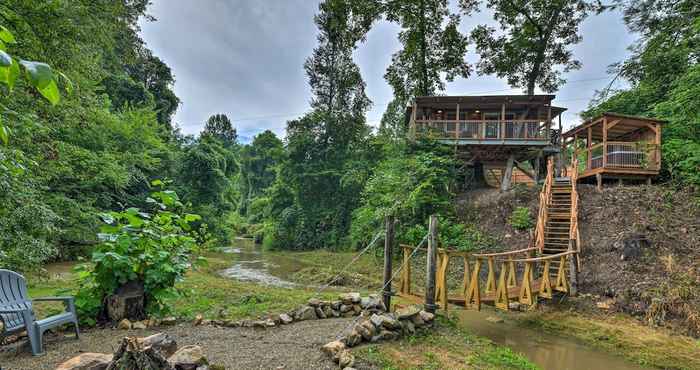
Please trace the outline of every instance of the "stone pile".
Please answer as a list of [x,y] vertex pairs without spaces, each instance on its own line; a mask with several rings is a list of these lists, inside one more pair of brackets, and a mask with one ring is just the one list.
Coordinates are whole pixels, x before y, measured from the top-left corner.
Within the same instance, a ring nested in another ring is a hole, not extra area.
[[167,334],[159,333],[150,336],[141,338],[135,337],[125,337],[114,354],[92,353],[84,353],[69,360],[58,366],[55,370],[116,370],[120,369],[143,370],[209,370],[224,369],[220,366],[209,365],[201,347],[194,345],[183,346],[179,348],[175,340]]
[[375,342],[383,340],[391,340],[396,339],[404,335],[409,335],[415,333],[417,329],[427,327],[432,325],[434,318],[434,314],[422,310],[418,307],[414,306],[409,306],[397,309],[394,313],[375,312],[368,315],[365,311],[346,336],[338,340],[328,343],[322,347],[322,351],[332,358],[339,365],[341,369],[351,370],[354,363],[354,357],[348,349],[364,342]]
[[201,315],[197,315],[193,322],[196,325],[213,325],[227,327],[238,327],[271,328],[282,325],[285,325],[300,321],[345,317],[345,318],[358,316],[364,312],[365,314],[380,313],[386,311],[382,300],[377,294],[371,294],[366,297],[362,297],[359,293],[353,292],[340,295],[338,299],[330,301],[313,298],[309,299],[306,304],[291,311],[277,315],[270,315],[261,317],[257,320],[242,320],[238,321],[230,320],[205,320]]

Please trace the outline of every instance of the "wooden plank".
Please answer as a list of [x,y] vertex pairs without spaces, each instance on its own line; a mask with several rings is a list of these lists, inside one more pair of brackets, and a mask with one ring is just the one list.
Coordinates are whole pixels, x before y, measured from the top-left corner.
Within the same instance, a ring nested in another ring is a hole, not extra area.
[[426,271],[427,275],[426,280],[425,303],[425,308],[427,312],[435,313],[436,307],[435,303],[436,283],[436,277],[437,241],[437,215],[431,215],[429,222],[428,250],[427,261],[427,267]]

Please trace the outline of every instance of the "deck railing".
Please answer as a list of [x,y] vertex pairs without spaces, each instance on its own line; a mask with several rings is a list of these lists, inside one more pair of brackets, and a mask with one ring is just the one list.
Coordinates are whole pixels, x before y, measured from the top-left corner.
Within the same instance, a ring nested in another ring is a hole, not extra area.
[[531,140],[535,141],[548,140],[547,133],[547,122],[544,120],[491,120],[416,120],[414,123],[415,134],[419,135],[427,133],[433,133],[439,139],[468,140]]
[[607,142],[605,146],[601,143],[592,146],[579,153],[580,164],[578,167],[580,172],[602,168],[619,168],[632,169],[659,170],[660,164],[660,149],[658,145],[641,142]]

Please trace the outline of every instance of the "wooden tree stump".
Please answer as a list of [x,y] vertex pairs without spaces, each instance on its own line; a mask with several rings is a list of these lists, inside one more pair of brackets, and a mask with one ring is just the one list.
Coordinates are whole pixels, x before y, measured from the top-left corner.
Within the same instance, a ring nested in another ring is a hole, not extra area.
[[107,316],[112,321],[119,321],[125,318],[133,321],[137,320],[141,320],[145,318],[145,310],[144,305],[145,291],[142,283],[135,281],[130,281],[117,289],[115,293],[107,297],[105,303]]
[[115,353],[112,361],[106,370],[121,370],[125,369],[134,370],[171,370],[173,369],[168,362],[163,356],[160,351],[153,347],[149,346],[144,348],[136,337],[128,337],[123,338],[118,349]]

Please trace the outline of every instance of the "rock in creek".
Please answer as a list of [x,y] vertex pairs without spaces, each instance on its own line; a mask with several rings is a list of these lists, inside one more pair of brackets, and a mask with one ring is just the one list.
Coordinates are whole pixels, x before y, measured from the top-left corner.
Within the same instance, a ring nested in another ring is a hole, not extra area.
[[83,353],[59,365],[55,370],[105,370],[112,360],[113,356],[112,354],[93,353]]

